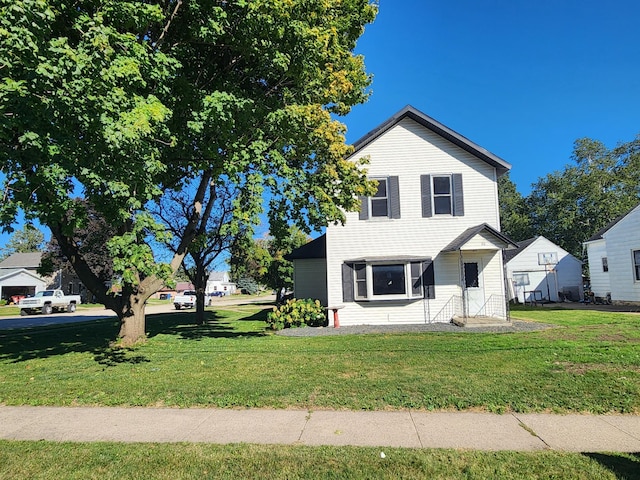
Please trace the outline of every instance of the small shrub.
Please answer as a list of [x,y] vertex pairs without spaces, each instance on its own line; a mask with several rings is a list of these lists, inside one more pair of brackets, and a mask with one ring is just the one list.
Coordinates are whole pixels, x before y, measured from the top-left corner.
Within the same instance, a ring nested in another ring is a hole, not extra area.
[[5,299],[0,299],[0,306],[4,306],[7,305],[7,300]]
[[326,317],[325,310],[319,300],[305,299],[296,300],[295,298],[287,301],[282,305],[278,307],[274,307],[272,311],[268,313],[266,321],[270,329],[276,330],[280,330],[284,328],[295,328],[303,326],[324,326],[326,322]]

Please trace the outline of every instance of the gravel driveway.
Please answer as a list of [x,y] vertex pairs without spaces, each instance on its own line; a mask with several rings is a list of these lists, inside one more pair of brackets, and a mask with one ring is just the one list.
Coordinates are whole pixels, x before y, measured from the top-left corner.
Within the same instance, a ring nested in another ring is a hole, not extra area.
[[281,330],[276,333],[279,335],[293,337],[321,336],[334,335],[363,334],[406,333],[436,332],[475,333],[508,333],[536,331],[553,328],[553,325],[533,322],[528,322],[516,320],[512,320],[512,326],[498,327],[479,327],[469,328],[459,327],[453,324],[449,323],[415,324],[397,325],[368,325],[342,326],[338,328],[328,327],[313,327],[291,328]]

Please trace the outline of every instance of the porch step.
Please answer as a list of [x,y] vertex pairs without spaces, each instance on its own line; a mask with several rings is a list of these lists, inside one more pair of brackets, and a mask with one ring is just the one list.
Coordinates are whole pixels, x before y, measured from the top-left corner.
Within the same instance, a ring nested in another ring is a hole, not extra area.
[[467,328],[494,327],[508,327],[512,326],[512,322],[491,317],[468,317],[454,316],[450,322],[457,326]]

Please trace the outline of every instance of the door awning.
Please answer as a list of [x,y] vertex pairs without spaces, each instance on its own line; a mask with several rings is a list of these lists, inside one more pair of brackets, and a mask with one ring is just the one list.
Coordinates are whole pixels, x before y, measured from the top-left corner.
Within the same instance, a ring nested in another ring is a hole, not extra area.
[[483,224],[469,228],[463,232],[443,249],[442,252],[454,252],[466,250],[486,250],[490,251],[507,250],[518,247],[518,245],[508,237],[484,222]]

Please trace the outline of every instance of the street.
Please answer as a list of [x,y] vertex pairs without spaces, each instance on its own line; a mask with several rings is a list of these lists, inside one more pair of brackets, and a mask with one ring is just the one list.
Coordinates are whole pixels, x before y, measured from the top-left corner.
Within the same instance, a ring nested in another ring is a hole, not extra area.
[[[99,307],[87,309],[79,308],[76,312],[70,313],[66,312],[47,315],[38,314],[26,316],[14,316],[0,317],[0,330],[8,330],[33,327],[65,324],[91,321],[116,316],[113,311]],[[230,296],[228,297],[214,297],[212,306],[220,305],[218,306],[234,305],[245,303],[267,302],[275,300],[275,296],[261,296],[257,297],[237,296]],[[171,301],[164,304],[147,305],[145,314],[150,314],[180,312],[190,311],[195,312],[195,309],[183,310],[175,310]]]

